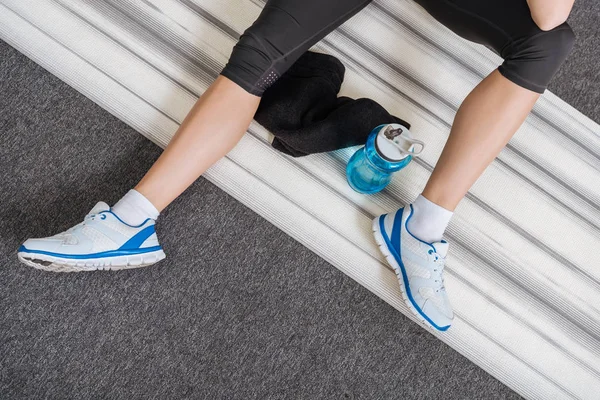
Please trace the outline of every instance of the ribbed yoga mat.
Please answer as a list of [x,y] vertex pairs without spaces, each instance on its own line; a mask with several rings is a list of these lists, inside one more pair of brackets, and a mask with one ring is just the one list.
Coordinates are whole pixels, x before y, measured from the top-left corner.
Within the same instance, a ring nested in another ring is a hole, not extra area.
[[[461,203],[446,235],[451,244],[446,277],[447,287],[456,312],[455,324],[447,333],[435,335],[522,395],[534,399],[600,399],[600,127],[549,92],[545,94],[516,136]],[[476,84],[500,63],[499,58],[484,47],[467,43],[437,23],[413,2],[404,0],[378,0],[316,46],[316,50],[336,55],[348,68],[343,95],[374,98],[394,114],[411,121],[414,133],[428,144],[424,156],[400,173],[384,193],[368,197],[354,193],[345,182],[344,167],[352,149],[298,159],[288,158],[269,147],[269,133],[254,123],[235,150],[206,173],[206,177],[403,313],[411,317],[400,296],[395,276],[380,254],[371,236],[371,219],[378,214],[394,210],[420,193],[441,151],[459,103]],[[0,0],[0,37],[160,146],[165,146],[190,108],[223,67],[238,36],[257,16],[264,2],[253,0]]]

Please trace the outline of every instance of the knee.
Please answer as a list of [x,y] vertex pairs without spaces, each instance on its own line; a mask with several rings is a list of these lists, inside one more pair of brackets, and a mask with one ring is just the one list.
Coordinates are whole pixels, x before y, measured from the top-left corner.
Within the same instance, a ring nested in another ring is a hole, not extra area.
[[296,45],[298,34],[293,29],[297,27],[291,15],[278,8],[266,6],[259,17],[241,36],[233,50],[228,63],[222,73],[224,75],[252,94],[260,95],[282,75],[290,63],[288,59],[289,47]]
[[272,68],[275,57],[273,53],[264,45],[269,41],[260,30],[256,30],[251,27],[241,36],[238,42],[234,47],[228,62],[221,74],[225,76],[237,84],[250,93],[259,96],[279,77],[278,73]]
[[541,33],[535,39],[536,43],[542,51],[542,55],[545,56],[545,63],[554,68],[558,69],[566,59],[572,50],[575,42],[575,36],[572,30],[568,24],[564,23],[555,29]]
[[534,91],[542,93],[552,78],[571,52],[575,41],[575,36],[569,25],[565,23],[552,30],[548,31],[539,31],[529,37],[511,44],[505,51],[505,61],[500,70],[505,76],[520,85]]

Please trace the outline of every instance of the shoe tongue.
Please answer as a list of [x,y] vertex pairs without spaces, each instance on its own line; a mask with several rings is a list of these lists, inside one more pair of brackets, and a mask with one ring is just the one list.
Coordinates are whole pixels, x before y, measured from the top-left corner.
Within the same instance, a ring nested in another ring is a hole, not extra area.
[[108,211],[110,210],[110,206],[107,203],[103,202],[98,202],[87,215],[88,216],[95,214],[97,214],[103,211]]
[[435,249],[438,254],[442,257],[445,258],[448,252],[449,247],[449,243],[445,241],[441,241],[443,242],[438,242],[432,243],[432,245]]

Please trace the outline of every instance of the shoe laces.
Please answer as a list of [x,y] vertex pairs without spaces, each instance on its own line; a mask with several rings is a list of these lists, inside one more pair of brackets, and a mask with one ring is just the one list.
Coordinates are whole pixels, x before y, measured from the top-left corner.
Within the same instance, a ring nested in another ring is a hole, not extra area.
[[442,290],[445,290],[443,275],[443,271],[445,266],[445,258],[444,258],[434,250],[430,249],[427,253],[432,257],[432,263],[434,264],[432,270],[432,274],[434,278],[434,281],[436,284],[434,288],[435,292],[437,293]]
[[88,222],[94,220],[100,219],[102,220],[106,219],[106,215],[102,214],[89,214],[84,217],[84,220],[80,223],[70,228],[64,232],[62,233],[68,234],[72,233],[78,228],[87,225]]
[[98,219],[102,220],[106,219],[106,215],[102,213],[98,213],[100,214],[90,214],[85,216],[83,223],[84,224],[89,221]]

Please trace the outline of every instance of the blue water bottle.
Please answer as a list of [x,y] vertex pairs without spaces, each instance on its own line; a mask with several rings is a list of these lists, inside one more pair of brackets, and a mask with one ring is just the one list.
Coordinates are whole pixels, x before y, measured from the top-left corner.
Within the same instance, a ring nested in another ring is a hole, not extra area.
[[393,173],[406,167],[414,157],[418,156],[424,150],[424,142],[413,139],[409,129],[399,124],[387,124],[376,127],[370,134],[364,147],[356,151],[349,161],[346,170],[348,183],[356,192],[367,194],[377,193],[385,188],[391,180]]

